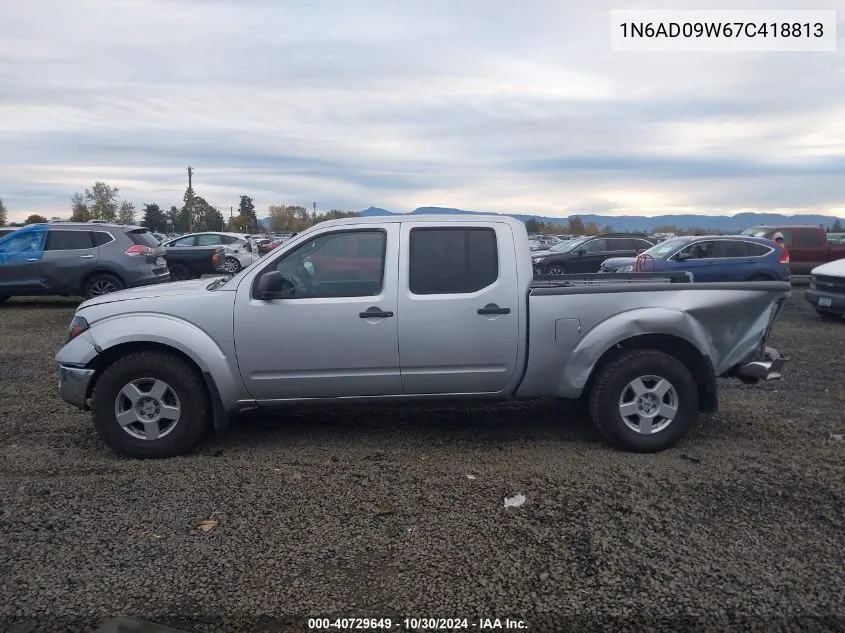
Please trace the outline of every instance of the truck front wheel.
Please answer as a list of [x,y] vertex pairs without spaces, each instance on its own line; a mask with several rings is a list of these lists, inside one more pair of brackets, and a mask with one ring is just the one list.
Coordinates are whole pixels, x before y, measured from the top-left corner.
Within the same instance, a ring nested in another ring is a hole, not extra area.
[[186,453],[195,445],[209,425],[210,409],[206,390],[199,372],[179,357],[159,351],[144,351],[130,354],[116,361],[105,370],[96,385],[92,397],[93,420],[95,429],[104,442],[118,454],[138,458],[164,458]]
[[624,353],[600,369],[589,394],[589,406],[592,419],[603,436],[615,447],[638,453],[657,452],[671,447],[684,437],[698,418],[698,393],[694,377],[679,360],[672,356],[656,350],[633,350]]

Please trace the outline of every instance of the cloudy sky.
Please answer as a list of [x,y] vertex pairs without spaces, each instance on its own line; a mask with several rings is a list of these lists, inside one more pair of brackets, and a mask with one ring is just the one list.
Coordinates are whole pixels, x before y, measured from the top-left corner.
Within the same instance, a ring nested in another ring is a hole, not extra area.
[[[71,195],[102,179],[135,203],[181,204],[188,164],[195,168],[195,190],[225,211],[242,193],[253,196],[259,211],[279,203],[357,210],[373,205],[401,212],[428,205],[564,216],[578,212],[654,215],[668,212],[725,213],[753,210],[845,214],[845,0],[822,0],[811,8],[838,8],[838,53],[623,53],[610,51],[610,9],[637,8],[715,9],[737,7],[731,0],[656,2],[453,0],[30,0],[0,3],[0,195],[15,220],[32,213],[68,215]],[[805,8],[806,0],[742,2],[745,9]]]

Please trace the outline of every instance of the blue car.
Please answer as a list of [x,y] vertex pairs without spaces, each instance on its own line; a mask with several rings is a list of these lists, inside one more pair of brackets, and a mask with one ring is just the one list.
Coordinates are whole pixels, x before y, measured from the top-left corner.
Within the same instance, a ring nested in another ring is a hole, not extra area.
[[781,263],[782,251],[772,240],[741,235],[729,236],[695,236],[672,238],[656,245],[636,258],[631,257],[606,259],[601,265],[600,272],[691,272],[695,282],[790,281],[790,271],[788,265]]

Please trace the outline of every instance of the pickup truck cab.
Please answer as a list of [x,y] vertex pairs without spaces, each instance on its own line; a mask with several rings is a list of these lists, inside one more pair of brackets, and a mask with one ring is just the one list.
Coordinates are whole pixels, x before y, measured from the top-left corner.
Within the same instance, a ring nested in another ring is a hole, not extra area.
[[160,458],[187,452],[210,426],[223,428],[232,414],[251,409],[304,404],[336,405],[547,397],[587,400],[594,423],[613,445],[632,451],[657,451],[672,446],[688,432],[700,412],[717,408],[716,377],[733,375],[747,382],[780,378],[785,360],[765,342],[789,292],[788,282],[725,283],[678,283],[662,274],[563,276],[553,281],[534,281],[525,224],[507,216],[447,216],[333,219],[302,232],[235,276],[173,283],[148,290],[116,293],[80,305],[71,323],[67,342],[57,355],[62,396],[69,403],[92,410],[94,426],[105,442],[122,455]]
[[797,225],[785,226],[762,226],[752,227],[743,231],[743,235],[772,239],[776,233],[781,233],[789,253],[788,265],[792,275],[809,275],[812,269],[825,263],[845,258],[845,245],[833,244],[829,243],[825,230],[819,226]]

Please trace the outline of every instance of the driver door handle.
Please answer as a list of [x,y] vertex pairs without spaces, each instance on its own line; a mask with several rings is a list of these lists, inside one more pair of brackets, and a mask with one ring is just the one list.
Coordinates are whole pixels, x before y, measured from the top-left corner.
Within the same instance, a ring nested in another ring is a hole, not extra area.
[[510,314],[511,310],[510,308],[500,307],[494,303],[490,303],[484,307],[477,310],[478,315],[495,315]]
[[85,255],[81,255],[80,258],[88,259],[90,258],[94,258],[94,255],[92,254],[87,254]]
[[27,258],[27,260],[25,261],[31,262],[35,262],[39,261],[39,258],[35,257],[37,258]]
[[359,313],[359,317],[363,319],[376,318],[386,318],[393,317],[394,313],[390,311],[383,311],[377,307],[371,307],[366,311]]

